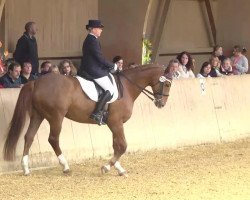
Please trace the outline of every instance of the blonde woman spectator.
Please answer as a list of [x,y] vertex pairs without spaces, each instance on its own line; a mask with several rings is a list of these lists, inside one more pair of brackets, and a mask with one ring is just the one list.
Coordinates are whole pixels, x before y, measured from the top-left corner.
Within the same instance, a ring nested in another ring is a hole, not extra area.
[[210,76],[211,68],[211,64],[208,62],[204,62],[200,70],[200,72],[201,73],[197,74],[197,78],[201,78],[212,77]]
[[180,73],[180,78],[195,78],[195,76],[193,72],[194,69],[193,60],[190,54],[189,53],[184,51],[185,52],[180,53],[177,57],[177,58],[180,63],[179,70],[178,70]]
[[225,58],[222,64],[220,69],[220,73],[223,75],[232,75],[233,73],[233,71],[232,62],[230,58]]
[[233,74],[238,75],[242,74],[246,74],[248,70],[248,60],[242,53],[242,47],[241,47],[237,45],[235,46],[234,47],[232,60],[233,70]]
[[57,65],[52,65],[51,70],[52,73],[60,74],[60,73],[59,69]]
[[73,61],[68,60],[64,60],[60,62],[59,66],[59,70],[61,74],[65,75],[69,76],[67,75],[75,76],[77,73],[77,71],[75,67],[72,62]]
[[210,59],[211,69],[210,76],[213,77],[219,77],[223,75],[220,73],[221,62],[217,56],[212,55],[212,57]]

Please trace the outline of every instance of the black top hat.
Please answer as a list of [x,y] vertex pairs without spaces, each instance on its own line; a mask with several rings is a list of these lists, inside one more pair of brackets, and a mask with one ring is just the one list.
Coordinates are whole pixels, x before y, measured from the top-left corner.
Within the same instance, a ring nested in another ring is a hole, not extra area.
[[89,20],[88,24],[86,25],[86,29],[91,28],[103,28],[104,27],[100,20]]

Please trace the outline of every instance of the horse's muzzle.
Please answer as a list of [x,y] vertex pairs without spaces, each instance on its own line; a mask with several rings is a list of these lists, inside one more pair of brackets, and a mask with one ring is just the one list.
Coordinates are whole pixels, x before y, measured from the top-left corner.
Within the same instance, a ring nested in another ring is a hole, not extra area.
[[162,99],[155,99],[154,103],[157,108],[163,108],[164,107],[166,103],[163,102]]

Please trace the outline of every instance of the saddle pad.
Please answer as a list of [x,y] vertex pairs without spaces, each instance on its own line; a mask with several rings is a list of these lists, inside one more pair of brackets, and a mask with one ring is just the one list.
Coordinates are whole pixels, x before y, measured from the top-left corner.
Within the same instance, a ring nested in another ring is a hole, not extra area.
[[[98,102],[98,97],[99,95],[95,85],[93,81],[90,81],[83,78],[79,76],[75,76],[75,77],[79,82],[81,86],[82,89],[88,97],[92,100],[96,102]],[[114,93],[112,99],[107,103],[111,103],[118,99],[118,91],[116,82],[112,74],[108,74],[111,76],[113,83],[114,88]]]

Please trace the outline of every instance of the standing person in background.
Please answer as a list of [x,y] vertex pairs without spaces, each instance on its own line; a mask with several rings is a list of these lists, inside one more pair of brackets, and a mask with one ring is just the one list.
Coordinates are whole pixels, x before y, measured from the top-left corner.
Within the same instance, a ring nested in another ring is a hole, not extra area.
[[217,45],[215,46],[214,46],[212,54],[212,56],[214,56],[218,57],[221,62],[221,64],[226,57],[223,55],[223,50],[222,46],[218,45]]
[[195,78],[195,76],[193,72],[194,67],[193,62],[193,60],[191,56],[188,52],[184,51],[185,52],[181,52],[177,57],[177,58],[180,63],[179,70],[178,70],[180,73],[180,78]]
[[123,69],[123,58],[120,56],[115,56],[113,59],[113,63],[117,64],[118,70],[118,71],[122,71]]
[[233,74],[235,75],[246,74],[248,70],[248,60],[242,53],[243,50],[241,46],[237,45],[235,47],[234,45],[233,55],[232,59],[231,57],[233,68]]
[[37,29],[35,22],[27,22],[25,26],[25,30],[24,34],[20,37],[17,43],[15,51],[13,55],[15,60],[16,61],[23,66],[24,62],[30,62],[32,66],[32,74],[38,74],[39,63],[38,60],[38,55],[37,42],[35,36]]

